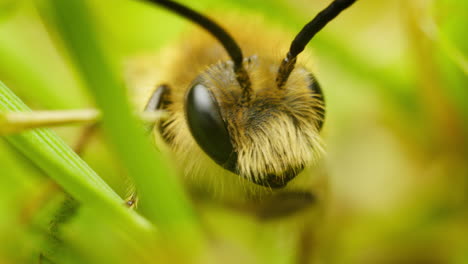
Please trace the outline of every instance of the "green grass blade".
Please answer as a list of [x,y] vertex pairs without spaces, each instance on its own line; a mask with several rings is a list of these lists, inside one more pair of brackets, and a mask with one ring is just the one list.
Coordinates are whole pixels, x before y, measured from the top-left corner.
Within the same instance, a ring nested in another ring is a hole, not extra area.
[[[3,138],[21,152],[25,156],[33,162],[55,181],[61,185],[67,192],[84,205],[96,206],[116,218],[120,219],[131,229],[135,232],[145,230],[152,226],[142,218],[129,210],[123,206],[123,201],[97,174],[52,131],[48,129],[40,129],[36,130],[3,137]],[[0,111],[30,111],[28,107],[10,90],[0,81]]]
[[47,10],[47,17],[52,18],[53,26],[57,28],[66,48],[82,77],[90,93],[94,95],[97,105],[102,109],[103,117],[103,126],[122,162],[135,182],[139,193],[139,204],[142,214],[159,227],[162,232],[173,238],[184,240],[196,240],[199,235],[198,223],[193,210],[174,172],[170,169],[166,160],[160,153],[156,153],[149,140],[144,137],[143,129],[139,125],[136,119],[131,113],[123,83],[114,73],[108,59],[104,54],[104,50],[100,45],[95,29],[94,20],[89,11],[88,1],[76,0],[51,0]]

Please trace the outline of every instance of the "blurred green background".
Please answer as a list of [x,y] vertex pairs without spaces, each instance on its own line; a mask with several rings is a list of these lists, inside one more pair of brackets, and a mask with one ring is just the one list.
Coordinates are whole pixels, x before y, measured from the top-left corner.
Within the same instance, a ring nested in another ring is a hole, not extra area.
[[[446,0],[403,0],[381,1],[360,0],[329,25],[310,43],[316,75],[322,85],[327,101],[327,113],[324,136],[327,147],[327,165],[330,179],[331,195],[326,217],[320,229],[323,234],[315,247],[315,263],[468,263],[468,34],[468,1]],[[68,55],[60,33],[51,21],[47,0],[30,1],[0,0],[0,80],[34,110],[57,110],[95,107],[95,96],[86,88],[87,82]],[[2,139],[0,145],[0,263],[38,263],[38,254],[45,246],[53,243],[43,236],[51,215],[63,201],[63,191],[35,164]],[[174,42],[189,22],[158,8],[152,8],[137,1],[88,1],[90,23],[107,57],[112,61],[117,77],[122,78],[120,68],[128,58],[153,53]],[[64,227],[69,246],[59,254],[60,263],[150,263],[157,258],[160,262],[174,262],[175,253],[155,243],[148,247],[136,234],[117,232],[119,225],[95,208],[81,208],[79,216]],[[282,0],[194,1],[180,1],[198,10],[255,14],[265,18],[270,25],[295,33],[329,1]],[[207,250],[214,253],[202,254],[200,262],[216,262],[220,258],[232,263],[234,256],[248,263],[292,263],[286,253],[278,251],[282,243],[269,243],[268,234],[263,234],[261,239],[252,234],[252,220],[243,216],[232,216],[219,211],[220,228],[241,230],[236,234],[226,233],[231,246]],[[127,170],[113,150],[112,143],[100,130],[82,154],[83,159],[124,199],[128,188]],[[53,128],[71,146],[76,145],[83,127]]]

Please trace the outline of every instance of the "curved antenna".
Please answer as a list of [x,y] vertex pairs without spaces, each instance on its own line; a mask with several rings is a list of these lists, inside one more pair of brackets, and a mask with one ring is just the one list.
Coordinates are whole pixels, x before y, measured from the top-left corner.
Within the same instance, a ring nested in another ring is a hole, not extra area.
[[335,0],[327,7],[315,16],[312,21],[305,25],[301,31],[297,34],[295,38],[291,44],[290,49],[286,57],[282,62],[279,68],[277,78],[276,77],[277,86],[281,89],[286,82],[295,65],[297,55],[303,51],[305,47],[310,41],[325,25],[336,17],[340,13],[354,3],[357,0]]
[[188,19],[197,24],[212,34],[222,45],[234,62],[234,71],[236,75],[236,78],[243,91],[243,97],[244,101],[249,101],[251,94],[251,83],[247,72],[243,66],[243,57],[241,49],[234,40],[223,28],[207,17],[181,4],[168,0],[141,0],[144,1],[154,3],[174,12],[183,17]]

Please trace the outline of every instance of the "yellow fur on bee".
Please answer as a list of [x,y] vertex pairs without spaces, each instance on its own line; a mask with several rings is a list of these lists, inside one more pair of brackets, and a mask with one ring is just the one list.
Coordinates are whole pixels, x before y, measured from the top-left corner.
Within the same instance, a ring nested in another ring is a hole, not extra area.
[[[260,109],[257,113],[265,117],[252,123],[249,110],[238,106],[235,101],[240,88],[218,77],[224,74],[222,64],[230,59],[227,53],[215,38],[195,25],[191,26],[190,33],[156,55],[146,56],[132,61],[127,75],[138,108],[142,110],[152,92],[162,83],[170,86],[172,103],[167,107],[170,114],[165,131],[165,136],[171,138],[171,145],[166,147],[157,127],[154,131],[156,141],[173,160],[188,186],[195,192],[202,192],[216,199],[227,201],[240,201],[257,200],[268,194],[290,190],[309,191],[324,183],[320,162],[323,151],[323,146],[317,125],[321,117],[314,109],[323,107],[320,100],[312,100],[308,87],[309,73],[300,58],[310,58],[309,54],[301,54],[296,67],[291,74],[283,90],[276,89],[275,80],[278,67],[288,50],[294,36],[268,29],[260,18],[251,17],[227,16],[223,14],[216,20],[228,32],[232,35],[243,51],[244,58],[253,58],[244,62],[252,83],[253,95],[252,104]],[[186,93],[196,78],[202,78],[213,85],[210,89],[217,99],[223,115],[234,116],[232,120],[225,120],[238,156],[238,175],[222,168],[203,152],[190,133],[185,117],[184,105]],[[268,174],[282,175],[288,167],[300,167],[305,166],[304,170],[284,188],[276,190],[254,184],[247,179],[260,179]],[[264,104],[273,108],[263,109]]]

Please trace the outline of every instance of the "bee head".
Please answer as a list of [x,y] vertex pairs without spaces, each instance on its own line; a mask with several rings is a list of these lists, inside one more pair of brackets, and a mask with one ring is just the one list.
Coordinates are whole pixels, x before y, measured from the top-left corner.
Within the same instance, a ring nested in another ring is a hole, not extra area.
[[315,159],[322,149],[319,134],[323,122],[324,112],[324,104],[322,92],[318,83],[311,73],[302,67],[297,67],[292,71],[289,80],[279,89],[276,79],[280,63],[254,56],[245,59],[243,65],[250,77],[251,89],[248,100],[245,99],[245,93],[236,78],[231,62],[221,62],[211,66],[194,81],[186,96],[186,109],[185,114],[188,125],[195,140],[205,153],[221,166],[257,184],[274,188],[283,187]]
[[269,58],[259,58],[254,56],[244,59],[240,48],[230,35],[214,22],[198,13],[184,6],[168,0],[148,0],[171,10],[201,26],[213,35],[222,44],[232,60],[220,62],[209,67],[194,80],[189,88],[185,98],[185,119],[192,136],[198,145],[211,159],[224,168],[237,174],[253,183],[274,188],[282,188],[308,165],[321,150],[319,133],[324,119],[324,102],[321,89],[313,75],[303,67],[296,64],[297,55],[302,52],[313,36],[342,11],[351,5],[356,0],[335,0],[302,29],[294,39],[286,56],[282,61],[275,61]]

